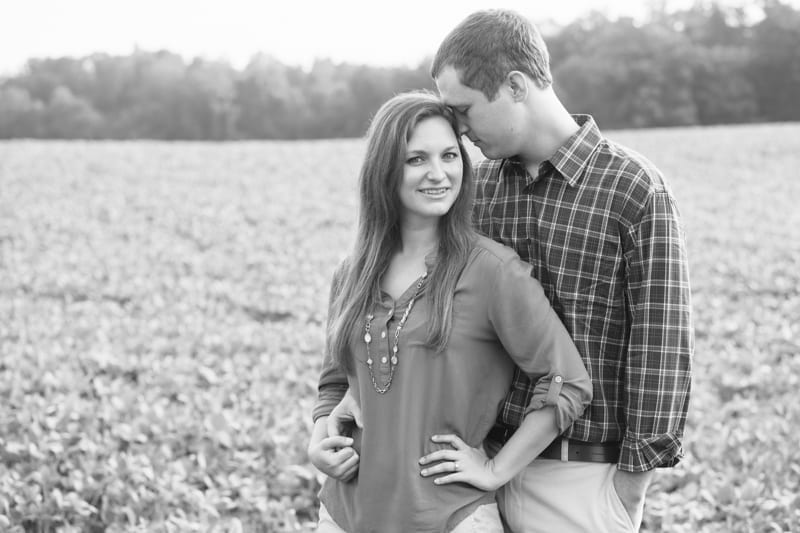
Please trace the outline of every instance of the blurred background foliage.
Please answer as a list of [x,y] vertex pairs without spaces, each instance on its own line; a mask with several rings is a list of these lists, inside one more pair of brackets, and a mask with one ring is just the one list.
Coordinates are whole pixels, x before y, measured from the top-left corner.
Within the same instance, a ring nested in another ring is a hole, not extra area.
[[[175,52],[139,50],[125,57],[100,53],[78,58],[31,59],[19,74],[0,79],[0,138],[132,138],[205,140],[341,138],[361,136],[376,108],[394,93],[415,88],[435,88],[428,73],[429,57],[414,68],[402,67],[389,68],[337,63],[322,58],[308,69],[283,64],[267,54],[258,54],[240,71],[226,62],[197,59],[188,62]],[[779,0],[762,0],[757,18],[742,8],[727,7],[711,2],[698,2],[689,9],[669,13],[654,7],[646,23],[636,23],[630,18],[611,20],[595,12],[546,35],[558,92],[571,112],[591,112],[603,128],[635,128],[799,120],[800,112],[796,99],[800,91],[800,12]]]

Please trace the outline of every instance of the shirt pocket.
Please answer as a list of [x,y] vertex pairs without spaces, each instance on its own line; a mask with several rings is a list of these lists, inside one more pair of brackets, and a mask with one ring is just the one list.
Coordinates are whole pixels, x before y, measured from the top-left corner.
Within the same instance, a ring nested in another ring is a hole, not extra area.
[[586,241],[569,242],[567,247],[550,247],[545,253],[551,279],[555,282],[556,294],[561,301],[585,301],[608,306],[620,304],[624,296],[625,265],[621,247],[618,241],[608,239],[586,239]]
[[574,267],[568,266],[556,279],[556,296],[558,301],[559,313],[573,335],[590,335],[594,337],[613,338],[622,338],[627,322],[626,315],[624,265],[622,258],[612,255],[592,255],[580,257],[576,254],[572,259]]
[[595,256],[587,255],[576,252],[567,254],[563,261],[559,261],[558,265],[552,265],[550,269],[550,277],[555,280],[556,293],[562,302],[583,300],[608,306],[619,304],[624,297],[625,266],[622,257]]

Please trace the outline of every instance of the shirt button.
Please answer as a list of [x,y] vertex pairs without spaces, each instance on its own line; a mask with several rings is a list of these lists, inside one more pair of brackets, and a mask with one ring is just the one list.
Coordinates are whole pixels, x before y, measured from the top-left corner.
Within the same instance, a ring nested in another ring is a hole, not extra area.
[[563,380],[562,376],[558,375],[554,377],[554,381],[557,383],[561,383]]
[[381,338],[386,338],[386,331],[382,331],[381,334]]
[[381,361],[384,365],[385,364],[388,362],[388,358],[385,356],[384,355],[381,359]]

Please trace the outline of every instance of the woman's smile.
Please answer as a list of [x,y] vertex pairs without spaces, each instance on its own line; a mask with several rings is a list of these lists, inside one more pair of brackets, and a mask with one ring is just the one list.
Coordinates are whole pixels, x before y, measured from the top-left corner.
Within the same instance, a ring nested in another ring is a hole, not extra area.
[[450,188],[448,187],[437,187],[435,188],[429,188],[419,189],[419,191],[426,196],[433,198],[441,198],[445,196],[449,192]]

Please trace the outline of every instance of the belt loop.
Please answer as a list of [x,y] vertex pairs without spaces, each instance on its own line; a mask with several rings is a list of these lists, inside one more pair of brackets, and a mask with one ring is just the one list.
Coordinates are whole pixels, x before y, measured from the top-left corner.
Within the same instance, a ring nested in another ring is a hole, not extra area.
[[565,462],[569,460],[569,454],[568,439],[562,437],[561,442],[561,453],[560,460]]

